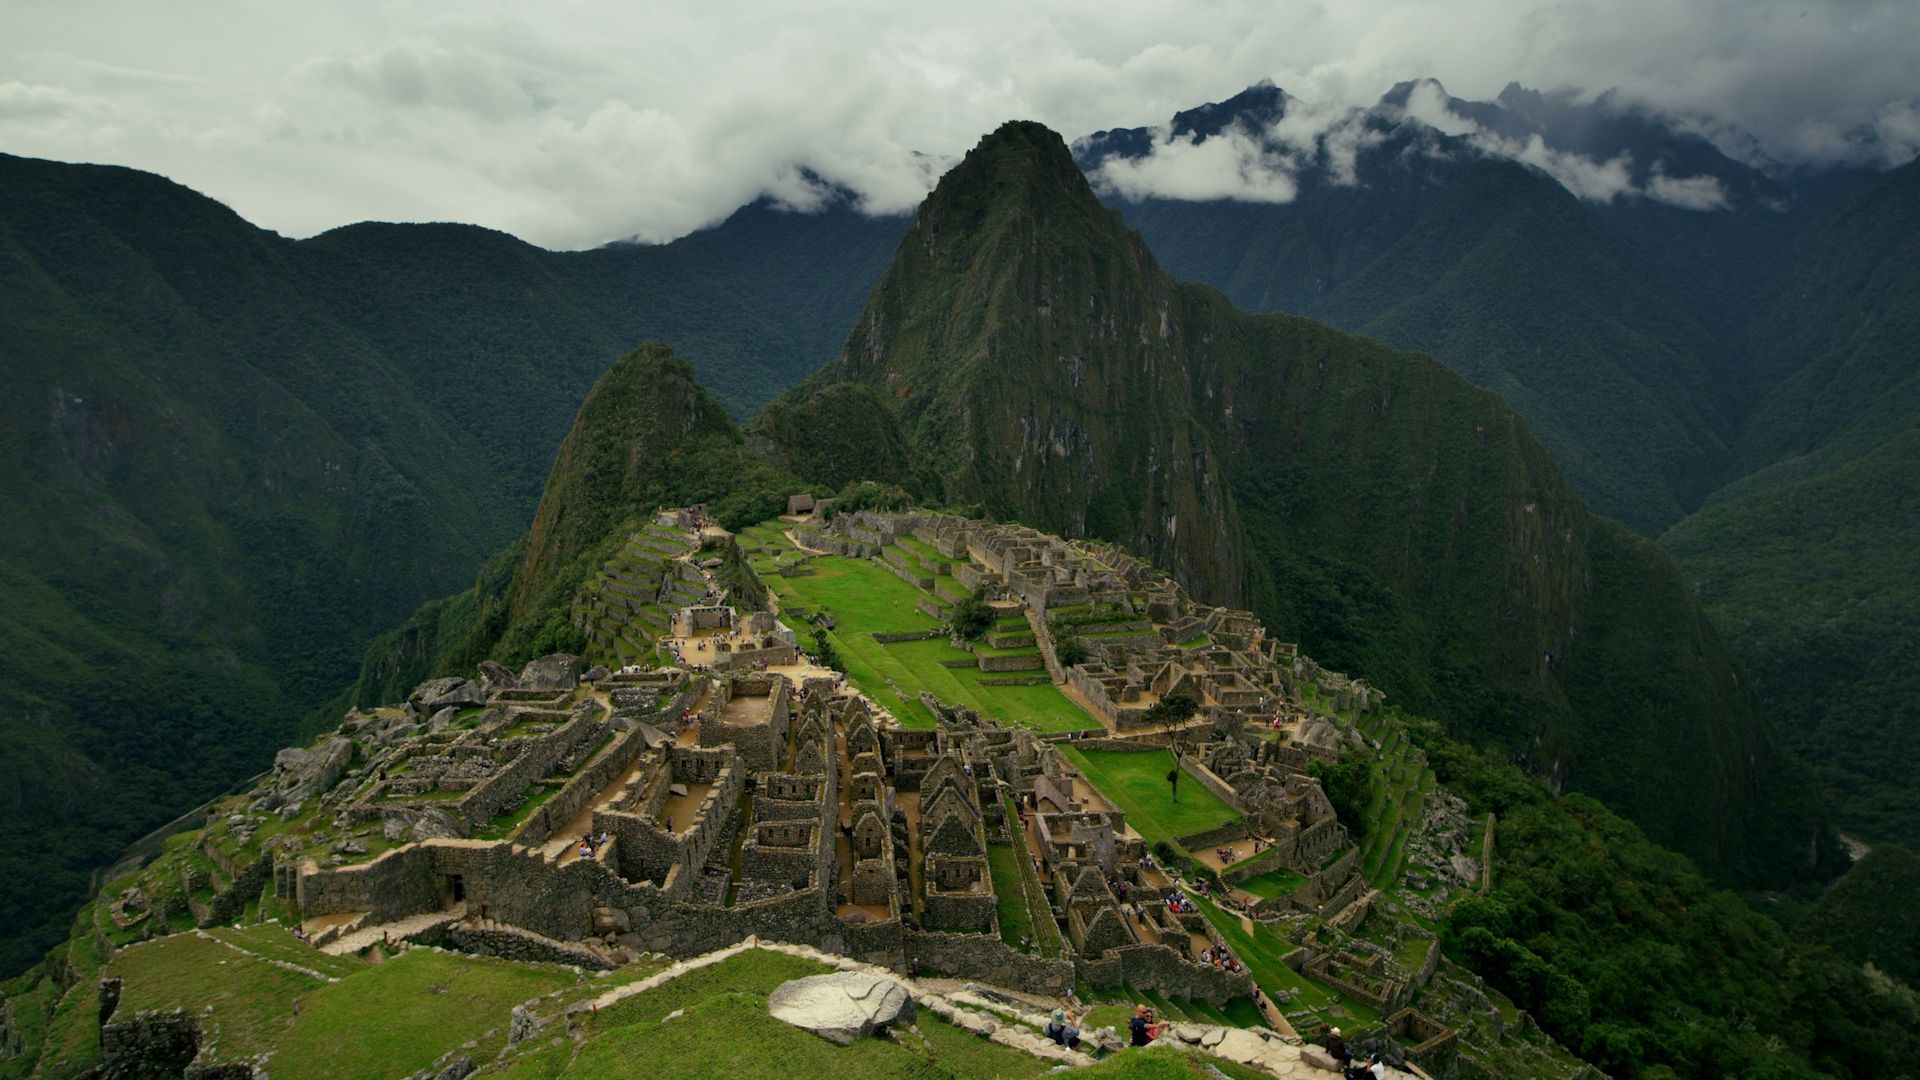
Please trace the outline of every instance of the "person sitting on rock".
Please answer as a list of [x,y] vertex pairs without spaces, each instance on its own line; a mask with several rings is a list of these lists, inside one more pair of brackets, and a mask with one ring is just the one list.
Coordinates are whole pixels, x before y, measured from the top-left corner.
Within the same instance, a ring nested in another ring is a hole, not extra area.
[[1065,1011],[1060,1008],[1054,1008],[1051,1013],[1050,1018],[1043,1030],[1043,1034],[1054,1043],[1061,1045],[1066,1045],[1066,1032],[1068,1028]]
[[1344,1068],[1353,1058],[1346,1046],[1340,1028],[1336,1027],[1330,1028],[1325,1041],[1325,1047],[1329,1056]]

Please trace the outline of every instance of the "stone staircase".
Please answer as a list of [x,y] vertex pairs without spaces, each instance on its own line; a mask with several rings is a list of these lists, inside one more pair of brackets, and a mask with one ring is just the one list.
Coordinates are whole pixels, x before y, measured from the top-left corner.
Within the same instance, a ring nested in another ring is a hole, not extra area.
[[389,943],[412,939],[443,928],[465,916],[465,905],[463,901],[448,909],[409,916],[383,923],[358,926],[318,946],[322,952],[332,956],[353,955],[384,941]]

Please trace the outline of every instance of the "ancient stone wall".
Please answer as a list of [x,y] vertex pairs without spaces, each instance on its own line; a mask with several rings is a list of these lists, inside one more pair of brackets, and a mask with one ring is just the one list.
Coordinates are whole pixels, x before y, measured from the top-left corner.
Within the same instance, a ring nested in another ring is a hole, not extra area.
[[982,672],[991,672],[1030,671],[1044,668],[1044,663],[1039,652],[1000,655],[976,655],[976,664]]
[[476,927],[471,925],[456,924],[445,931],[445,940],[448,947],[464,952],[524,962],[565,964],[592,969],[610,969],[616,965],[592,950],[569,942],[558,941],[507,926]]
[[423,843],[392,850],[364,865],[324,869],[315,867],[302,871],[297,888],[297,901],[302,917],[361,911],[369,912],[376,923],[443,907],[439,881],[434,875],[432,851]]
[[1164,945],[1143,943],[1109,950],[1102,959],[1077,961],[1078,974],[1092,985],[1099,987],[1125,985],[1140,989],[1151,989],[1165,996],[1197,998],[1219,1007],[1235,997],[1250,996],[1253,992],[1253,979],[1247,971],[1229,972],[1222,968],[1186,960],[1176,950]]
[[1182,770],[1237,811],[1244,813],[1245,809],[1235,791],[1229,784],[1206,767],[1194,754],[1184,754],[1179,757],[1179,763]]
[[199,923],[202,927],[225,924],[233,921],[241,915],[249,902],[259,898],[274,867],[272,855],[262,854],[231,877],[228,886],[217,894],[206,906]]
[[518,830],[516,837],[520,842],[537,846],[551,839],[558,829],[570,823],[600,792],[617,778],[648,748],[639,730],[633,730],[619,736],[612,749],[584,768],[533,813]]
[[1025,992],[1053,996],[1064,996],[1073,986],[1076,966],[1069,960],[1028,955],[1012,948],[996,937],[989,935],[907,931],[906,950],[922,974],[973,979]]
[[1179,843],[1190,850],[1210,847],[1216,844],[1243,838],[1248,834],[1245,822],[1236,820],[1215,828],[1184,835],[1176,838]]

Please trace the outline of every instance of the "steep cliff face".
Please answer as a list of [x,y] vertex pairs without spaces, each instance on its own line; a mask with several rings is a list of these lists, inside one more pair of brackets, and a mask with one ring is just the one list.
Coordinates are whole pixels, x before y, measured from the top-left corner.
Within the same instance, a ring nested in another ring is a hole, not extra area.
[[[911,483],[919,494],[1064,533],[1114,538],[1173,572],[1202,599],[1249,606],[1320,659],[1370,677],[1394,697],[1524,761],[1541,776],[1603,797],[1666,842],[1735,879],[1790,873],[1821,830],[1789,793],[1799,775],[1779,758],[1728,656],[1664,555],[1587,510],[1513,411],[1433,361],[1291,316],[1243,314],[1212,288],[1172,283],[1142,242],[1096,200],[1058,136],[1035,124],[1010,123],[984,140],[928,197],[838,358],[774,407],[800,415],[864,388],[871,408],[885,408],[913,460],[878,478]],[[861,476],[861,447],[842,446],[835,476]],[[794,435],[787,458],[818,461],[818,448]],[[764,422],[757,432],[779,451],[782,436]]]
[[[1126,544],[1176,572],[1198,594],[1226,601],[1243,599],[1247,574],[1231,495],[1187,393],[1189,352],[1172,319],[1176,288],[1138,238],[1095,199],[1057,135],[1037,124],[1008,124],[973,150],[926,201],[837,358],[787,398],[790,404],[840,394],[832,385],[851,381],[872,388],[888,403],[936,498],[1072,535],[1097,535]],[[839,449],[856,469],[864,448],[849,444]]]

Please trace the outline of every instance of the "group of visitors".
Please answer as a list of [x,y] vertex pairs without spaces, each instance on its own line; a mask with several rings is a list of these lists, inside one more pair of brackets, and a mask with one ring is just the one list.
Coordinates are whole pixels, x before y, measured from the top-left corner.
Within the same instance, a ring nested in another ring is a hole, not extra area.
[[1344,1080],[1379,1080],[1384,1077],[1386,1066],[1381,1054],[1376,1052],[1363,1058],[1356,1058],[1347,1047],[1339,1027],[1331,1027],[1324,1042],[1327,1052],[1341,1068]]
[[1217,967],[1229,972],[1236,972],[1241,970],[1241,966],[1222,942],[1215,941],[1211,946],[1202,949],[1200,956],[1201,962]]
[[1183,893],[1177,891],[1170,894],[1166,899],[1166,903],[1168,911],[1176,914],[1197,912],[1197,906]]
[[578,844],[578,855],[583,858],[592,858],[610,841],[610,835],[604,831],[596,838],[591,832],[583,833]]

